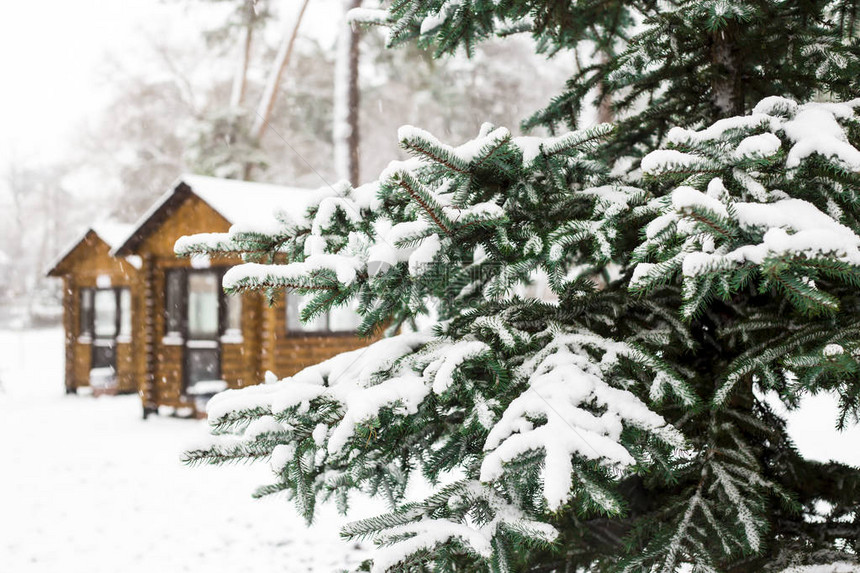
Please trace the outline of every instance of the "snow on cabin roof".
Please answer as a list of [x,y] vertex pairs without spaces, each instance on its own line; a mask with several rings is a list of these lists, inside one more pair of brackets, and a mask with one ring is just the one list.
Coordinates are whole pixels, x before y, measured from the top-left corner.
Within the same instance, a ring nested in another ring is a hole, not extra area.
[[[89,233],[93,233],[113,250],[123,243],[133,230],[134,226],[128,223],[124,223],[112,220],[104,220],[91,226],[69,243],[51,263],[48,270],[47,275],[50,276],[62,262],[77,246],[83,242]],[[139,263],[136,257],[126,257],[133,266],[139,268]]]
[[[135,224],[125,240],[113,249],[112,254],[127,254],[139,244],[140,239],[148,233],[145,228],[153,223],[164,207],[175,203],[177,196],[187,190],[202,200],[232,224],[273,220],[277,213],[291,214],[298,217],[303,216],[318,190],[265,183],[250,182],[190,174],[182,174],[170,187]],[[206,232],[211,230],[201,228],[199,232]]]
[[300,214],[304,214],[315,192],[313,189],[301,188],[263,183],[250,182],[194,175],[184,175],[179,179],[188,185],[194,194],[201,198],[231,223],[244,223],[261,216],[268,216],[277,211]]
[[99,237],[113,249],[122,244],[133,230],[133,225],[129,223],[122,223],[114,221],[103,221],[92,226],[91,230],[96,233]]

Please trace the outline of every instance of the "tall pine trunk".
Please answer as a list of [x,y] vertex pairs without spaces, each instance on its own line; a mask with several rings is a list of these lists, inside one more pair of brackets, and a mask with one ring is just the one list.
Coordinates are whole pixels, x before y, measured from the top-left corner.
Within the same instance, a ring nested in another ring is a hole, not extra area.
[[358,69],[360,49],[360,31],[346,20],[346,13],[351,9],[360,7],[362,0],[344,0],[344,19],[338,39],[338,45],[334,85],[334,110],[333,139],[335,168],[338,179],[345,179],[358,186],[360,177],[358,152],[360,139],[359,122],[359,73]]
[[[611,105],[613,105],[611,92],[604,77],[600,81],[598,85],[600,96],[597,112],[597,119],[598,123],[612,123],[614,120],[614,112]],[[600,61],[606,68],[611,60],[610,55],[605,51],[600,51]]]
[[248,0],[247,5],[247,12],[241,45],[241,52],[232,87],[230,103],[231,108],[236,109],[242,105],[246,91],[247,79],[247,73],[249,65],[251,48],[253,41],[253,31],[256,20],[256,16],[253,0]]
[[736,21],[730,20],[724,27],[711,33],[711,63],[713,67],[713,74],[711,83],[714,114],[712,119],[716,119],[744,114],[744,102],[743,85],[741,79],[741,68],[736,40],[738,31]]

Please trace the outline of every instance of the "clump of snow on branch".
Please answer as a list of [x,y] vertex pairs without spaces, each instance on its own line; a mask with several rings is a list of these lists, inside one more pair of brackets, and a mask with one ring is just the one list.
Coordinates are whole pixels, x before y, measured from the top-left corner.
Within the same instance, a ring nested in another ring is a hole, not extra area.
[[[392,366],[397,360],[423,346],[432,338],[428,333],[411,333],[381,340],[366,348],[344,353],[275,383],[269,383],[240,390],[230,390],[218,394],[207,404],[207,411],[210,421],[214,422],[241,411],[259,408],[267,409],[274,415],[295,407],[306,411],[310,406],[310,401],[324,396],[329,397],[346,406],[347,411],[352,404],[356,409],[335,426],[339,436],[351,435],[354,425],[368,415],[357,412],[371,412],[385,404],[403,403],[407,408],[412,408],[428,393],[426,388],[418,389],[413,383],[410,387],[416,390],[417,394],[406,392],[402,389],[394,389],[386,395],[385,389],[373,384],[375,374]],[[398,380],[404,381],[404,387],[415,381],[421,382],[421,378],[404,367]],[[371,395],[378,397],[372,401],[368,400]]]
[[[768,132],[743,140],[734,151],[738,156],[759,155],[766,156],[771,155],[779,148],[777,136],[781,134],[789,140],[788,154],[785,166],[790,169],[798,167],[802,160],[814,154],[839,161],[845,168],[860,173],[860,152],[850,144],[840,120],[856,122],[855,109],[860,106],[860,98],[844,103],[809,103],[801,105],[784,98],[766,98],[755,107],[750,115],[723,119],[704,130],[696,131],[675,127],[668,134],[669,142],[676,145],[719,141],[732,132],[761,128]],[[673,164],[691,164],[696,161],[679,151],[658,150],[643,158],[643,172],[655,174]]]
[[[408,560],[411,556],[424,550],[429,550],[452,540],[466,546],[467,550],[484,560],[491,558],[494,537],[513,531],[526,532],[532,537],[549,544],[558,538],[558,531],[550,525],[531,519],[515,505],[508,502],[490,487],[475,480],[461,480],[446,487],[423,503],[415,504],[410,508],[397,514],[396,524],[384,530],[376,542],[381,546],[374,554],[373,573],[383,573]],[[442,505],[459,512],[478,504],[485,509],[485,514],[465,522],[431,516]],[[344,533],[353,536],[361,535],[367,526],[360,521],[346,526]]]
[[[651,201],[658,214],[645,228],[643,241],[634,253],[639,262],[632,276],[632,287],[643,291],[664,281],[678,271],[683,273],[688,316],[695,312],[710,294],[711,280],[720,279],[723,296],[732,288],[727,274],[747,268],[768,268],[768,276],[798,304],[807,302],[817,311],[833,307],[834,302],[816,288],[815,278],[821,271],[815,267],[817,260],[826,259],[860,269],[860,237],[838,219],[842,216],[840,187],[833,187],[830,197],[799,181],[814,177],[821,162],[851,178],[860,172],[860,152],[848,141],[847,126],[858,122],[855,112],[860,100],[844,103],[813,103],[801,105],[783,98],[769,98],[758,104],[751,115],[724,119],[701,131],[673,128],[668,137],[672,149],[656,150],[642,159],[642,169],[646,175],[686,179],[668,195]],[[808,268],[807,273],[789,272],[780,262]],[[788,195],[787,190],[803,193],[802,198]],[[783,178],[775,179],[771,174],[775,170]]]
[[[613,387],[605,382],[606,370],[614,367],[616,352],[633,352],[621,344],[578,333],[559,334],[546,347],[521,367],[521,374],[528,378],[528,389],[511,403],[488,435],[485,447],[487,453],[481,468],[481,480],[492,481],[504,473],[504,465],[529,451],[542,450],[545,457],[543,468],[544,496],[550,511],[558,510],[570,497],[574,471],[573,456],[597,461],[618,470],[635,463],[634,456],[620,443],[623,426],[630,425],[655,433],[676,447],[683,443],[680,435],[631,392]],[[590,360],[584,346],[598,346],[606,350],[605,360],[600,362]],[[606,510],[616,512],[620,508],[610,505]],[[534,419],[544,419],[545,423],[535,424]]]

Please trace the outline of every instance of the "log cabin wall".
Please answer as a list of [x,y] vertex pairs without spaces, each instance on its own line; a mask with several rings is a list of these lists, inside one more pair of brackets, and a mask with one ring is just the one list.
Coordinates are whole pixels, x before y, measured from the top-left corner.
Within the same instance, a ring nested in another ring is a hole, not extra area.
[[290,332],[287,325],[287,311],[285,303],[285,296],[281,295],[275,300],[275,305],[266,309],[267,317],[264,321],[268,343],[264,356],[268,357],[267,369],[272,371],[280,378],[293,375],[302,369],[319,363],[340,353],[366,346],[371,341],[349,333],[316,333]]
[[[197,196],[191,195],[168,213],[162,223],[146,237],[134,251],[144,259],[144,271],[149,273],[147,286],[139,302],[149,310],[135,330],[138,339],[149,340],[149,359],[145,355],[139,367],[139,378],[151,381],[143,397],[145,409],[151,411],[163,406],[178,409],[189,409],[199,414],[200,404],[185,392],[185,339],[168,336],[166,321],[166,276],[171,269],[194,269],[191,260],[177,258],[174,253],[174,244],[179,237],[200,232],[226,232],[231,224]],[[256,293],[242,294],[241,317],[241,336],[219,337],[221,377],[231,389],[258,383],[262,378],[260,343],[262,330],[261,320],[262,296]],[[225,269],[239,262],[238,259],[217,259],[208,262],[208,269]]]
[[[129,288],[133,299],[135,292],[141,287],[138,283],[138,270],[127,260],[110,256],[110,247],[91,230],[63,259],[51,272],[51,276],[62,276],[64,285],[64,313],[66,372],[66,392],[73,392],[80,388],[89,386],[93,352],[93,337],[82,332],[81,309],[81,293],[83,289]],[[134,392],[138,389],[134,369],[135,346],[133,337],[118,337],[115,345],[116,359],[115,368],[117,386],[109,391]],[[132,321],[136,312],[132,307]]]
[[193,407],[193,402],[183,397],[182,363],[183,357],[183,347],[166,339],[167,332],[165,325],[165,282],[166,268],[179,267],[184,266],[181,262],[177,263],[171,260],[166,260],[162,257],[154,256],[153,261],[153,275],[151,285],[152,291],[148,293],[152,302],[154,322],[153,324],[154,356],[153,370],[150,374],[154,380],[154,401],[157,406],[184,407]]
[[261,359],[262,320],[263,296],[257,293],[244,293],[242,297],[242,344],[228,344],[222,343],[222,369],[224,377],[230,388],[234,389],[259,383],[263,378]]
[[65,373],[65,379],[64,381],[66,393],[73,393],[76,391],[75,376],[75,345],[76,337],[74,317],[74,307],[73,282],[70,276],[67,275],[62,277],[63,287],[63,317],[65,361],[64,367]]
[[134,305],[135,311],[133,323],[133,339],[139,341],[138,351],[134,365],[136,378],[139,385],[144,414],[155,410],[157,406],[156,385],[154,375],[155,353],[155,318],[156,310],[153,298],[154,264],[152,255],[148,254],[141,257],[140,287],[136,292],[134,298]]

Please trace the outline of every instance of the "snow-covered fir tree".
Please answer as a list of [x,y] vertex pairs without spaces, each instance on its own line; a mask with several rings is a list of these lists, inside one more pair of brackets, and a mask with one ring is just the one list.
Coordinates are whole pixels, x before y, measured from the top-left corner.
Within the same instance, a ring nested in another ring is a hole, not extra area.
[[[393,162],[371,184],[320,189],[306,213],[275,213],[272,219],[178,242],[178,254],[240,252],[246,261],[225,274],[226,289],[311,294],[303,319],[356,300],[365,334],[384,332],[384,338],[282,380],[219,395],[209,404],[214,443],[186,454],[190,463],[268,459],[275,477],[257,495],[286,492],[310,521],[317,501],[332,499],[346,510],[352,492],[359,489],[386,501],[391,511],[347,526],[343,535],[377,542],[371,571],[796,571],[813,564],[853,567],[860,550],[860,471],[845,465],[807,461],[796,450],[772,404],[794,407],[806,392],[836,391],[843,407],[839,424],[856,419],[860,405],[860,122],[854,34],[856,6],[849,2],[480,2],[395,2],[388,12],[359,11],[354,19],[387,23],[392,44],[412,36],[444,53],[492,34],[528,29],[548,52],[574,48],[585,39],[604,54],[534,121],[575,127],[577,113],[597,87],[618,106],[619,126],[599,125],[544,137],[514,137],[507,129],[485,125],[475,139],[454,147],[415,127],[403,127],[398,139],[413,159]],[[406,499],[406,485],[419,473],[433,488],[425,498]],[[816,104],[812,95],[843,101]]]

